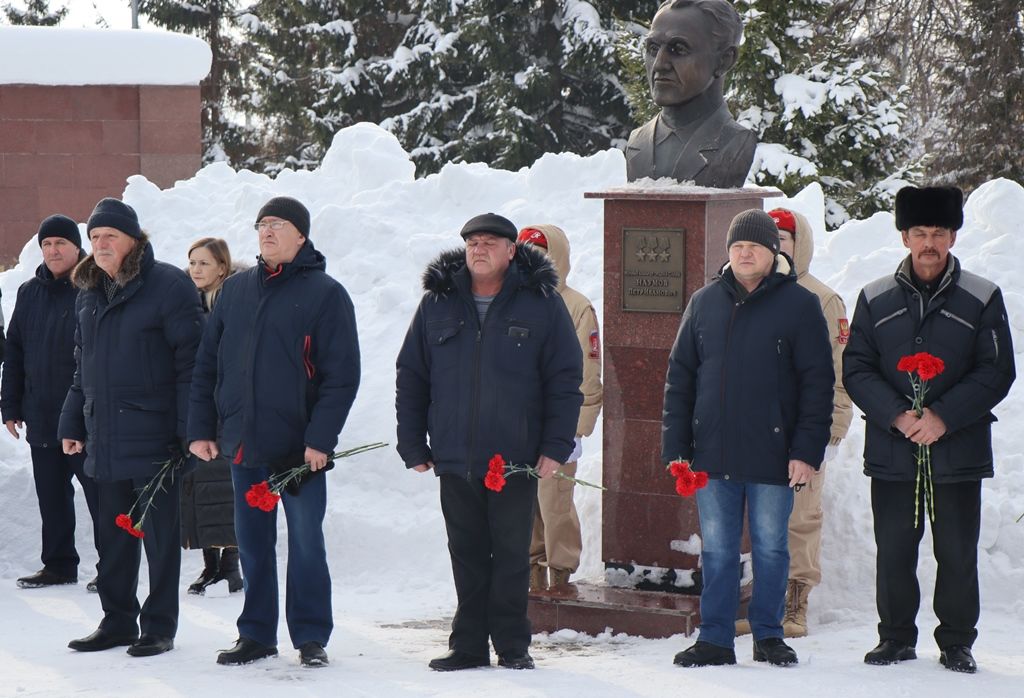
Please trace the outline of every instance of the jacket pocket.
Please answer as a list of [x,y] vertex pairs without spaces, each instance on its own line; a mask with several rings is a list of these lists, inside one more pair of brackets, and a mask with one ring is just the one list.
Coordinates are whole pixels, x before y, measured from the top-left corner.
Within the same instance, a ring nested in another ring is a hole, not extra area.
[[116,402],[116,417],[117,451],[120,456],[130,458],[163,453],[168,445],[175,443],[176,437],[176,427],[175,408],[165,400],[158,397],[141,396],[121,399]]
[[444,371],[456,367],[459,362],[459,343],[458,338],[466,323],[460,319],[448,319],[428,322],[425,331],[432,371]]

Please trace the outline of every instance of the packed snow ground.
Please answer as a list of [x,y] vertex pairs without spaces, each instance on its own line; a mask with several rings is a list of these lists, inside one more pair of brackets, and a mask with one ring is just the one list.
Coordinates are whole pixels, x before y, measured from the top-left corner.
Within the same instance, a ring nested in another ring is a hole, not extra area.
[[[19,591],[13,578],[38,568],[39,524],[27,446],[0,435],[0,696],[271,694],[401,696],[445,695],[588,696],[666,695],[791,696],[797,691],[822,695],[1017,695],[1024,673],[1018,626],[1024,618],[1024,523],[1014,523],[1024,508],[1024,438],[1019,431],[1024,391],[1017,385],[996,413],[997,478],[985,482],[980,555],[982,618],[976,652],[982,671],[971,678],[941,669],[930,633],[936,622],[930,610],[934,565],[923,542],[920,660],[895,667],[868,667],[860,660],[875,642],[874,555],[867,481],[858,462],[864,434],[857,419],[828,475],[822,585],[811,596],[812,636],[794,642],[802,664],[782,671],[751,663],[749,637],[737,642],[740,667],[683,671],[672,666],[672,655],[692,640],[679,636],[666,640],[563,632],[535,637],[536,672],[482,670],[445,675],[428,671],[426,661],[445,650],[454,597],[435,477],[406,471],[392,449],[361,455],[332,472],[326,532],[333,579],[335,630],[329,649],[332,667],[317,672],[300,669],[282,618],[279,636],[282,657],[241,669],[216,666],[213,656],[236,638],[234,623],[243,598],[214,587],[206,597],[187,596],[184,590],[202,565],[198,552],[183,553],[181,624],[174,653],[149,659],[132,659],[119,650],[81,655],[65,648],[68,640],[92,632],[101,617],[98,599],[80,586]],[[411,162],[392,135],[364,123],[339,133],[320,170],[282,173],[276,179],[215,164],[164,192],[140,176],[131,179],[125,192],[152,238],[158,259],[183,265],[189,242],[208,234],[226,238],[237,260],[251,264],[257,253],[254,214],[271,195],[286,194],[301,198],[313,211],[312,240],[328,259],[328,270],[346,285],[356,306],[363,360],[362,386],[341,444],[394,440],[394,359],[419,297],[419,275],[434,254],[460,244],[457,232],[467,218],[487,210],[502,213],[519,226],[545,222],[563,226],[573,247],[570,282],[602,308],[602,201],[582,199],[583,192],[624,185],[624,156],[614,150],[587,157],[551,154],[520,172],[495,171],[483,165],[449,165],[437,175],[416,181]],[[979,188],[967,202],[966,223],[954,249],[966,266],[1002,285],[1019,353],[1024,345],[1024,284],[1017,278],[1016,234],[1024,217],[1024,188],[1001,179]],[[814,272],[844,295],[851,312],[860,286],[893,270],[903,252],[889,213],[824,234],[822,190],[813,185],[788,202],[816,224],[817,244]],[[596,490],[576,488],[586,541],[579,579],[600,577],[600,497]],[[0,276],[4,312],[10,318],[17,288],[42,260],[35,239],[27,241],[18,266]],[[79,500],[81,579],[90,579],[96,558],[84,504]],[[600,431],[585,441],[579,477],[597,481],[601,470]],[[287,552],[281,537],[281,577]],[[145,565],[139,592],[145,594]]]

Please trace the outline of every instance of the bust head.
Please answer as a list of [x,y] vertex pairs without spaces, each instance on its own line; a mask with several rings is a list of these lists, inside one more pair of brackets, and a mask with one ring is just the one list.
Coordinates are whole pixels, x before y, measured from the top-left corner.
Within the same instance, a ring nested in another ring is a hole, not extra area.
[[655,14],[644,48],[646,73],[654,102],[662,107],[682,106],[707,93],[721,102],[725,74],[735,64],[742,35],[742,22],[734,7],[725,0],[667,0]]

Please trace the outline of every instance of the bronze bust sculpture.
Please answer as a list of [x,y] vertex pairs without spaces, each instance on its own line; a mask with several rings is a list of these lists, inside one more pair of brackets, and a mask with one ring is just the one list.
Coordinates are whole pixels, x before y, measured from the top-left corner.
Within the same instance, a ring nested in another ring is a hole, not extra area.
[[662,108],[659,115],[631,133],[626,149],[627,179],[671,177],[680,181],[692,181],[701,186],[724,188],[741,188],[751,167],[757,142],[757,134],[737,124],[723,100],[724,76],[735,63],[742,34],[742,22],[734,7],[725,0],[668,0],[657,11],[645,44],[645,65],[653,101]]

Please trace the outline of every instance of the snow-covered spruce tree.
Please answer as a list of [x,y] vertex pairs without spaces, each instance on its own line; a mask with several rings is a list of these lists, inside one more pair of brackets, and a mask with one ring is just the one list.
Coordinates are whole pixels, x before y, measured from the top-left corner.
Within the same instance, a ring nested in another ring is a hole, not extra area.
[[935,161],[929,169],[935,178],[970,190],[992,178],[1004,177],[1024,183],[1024,65],[1024,14],[1020,0],[970,0],[964,9],[964,21],[951,39],[958,57],[943,68],[940,87],[947,107],[942,131],[934,146]]
[[567,151],[586,154],[623,143],[630,129],[629,115],[615,57],[615,37],[610,20],[613,3],[572,0],[421,0],[410,3],[411,20],[395,53],[370,68],[385,95],[398,92],[385,102],[394,107],[381,124],[395,133],[412,154],[421,173],[436,171],[447,161],[479,161],[513,170],[530,164],[543,153]]
[[210,73],[201,83],[203,163],[225,160],[235,166],[248,166],[253,158],[253,130],[245,125],[246,113],[251,111],[249,77],[244,69],[247,61],[246,48],[240,38],[236,19],[239,15],[238,0],[140,0],[139,11],[155,24],[173,31],[196,35],[206,41],[211,48],[212,60]]
[[263,136],[258,169],[274,172],[284,168],[308,168],[316,166],[322,157],[331,136],[340,126],[341,121],[334,112],[328,98],[332,87],[333,77],[349,58],[354,39],[351,23],[343,19],[346,3],[335,0],[258,0],[239,18],[247,40],[255,51],[251,66],[257,91],[253,100],[254,111],[259,119]]
[[19,3],[24,5],[24,10],[12,3],[7,3],[2,6],[3,13],[10,25],[47,26],[57,26],[65,17],[69,11],[66,5],[57,10],[50,9],[48,0],[27,0],[27,2]]
[[745,22],[744,41],[736,67],[731,71],[727,99],[738,121],[758,133],[760,141],[752,173],[757,184],[774,185],[791,195],[811,181],[820,181],[826,193],[826,223],[836,227],[851,216],[863,218],[878,210],[889,209],[896,190],[916,171],[908,162],[909,143],[901,133],[905,110],[898,88],[850,52],[853,28],[842,14],[834,13],[834,0],[738,0],[734,3]]

